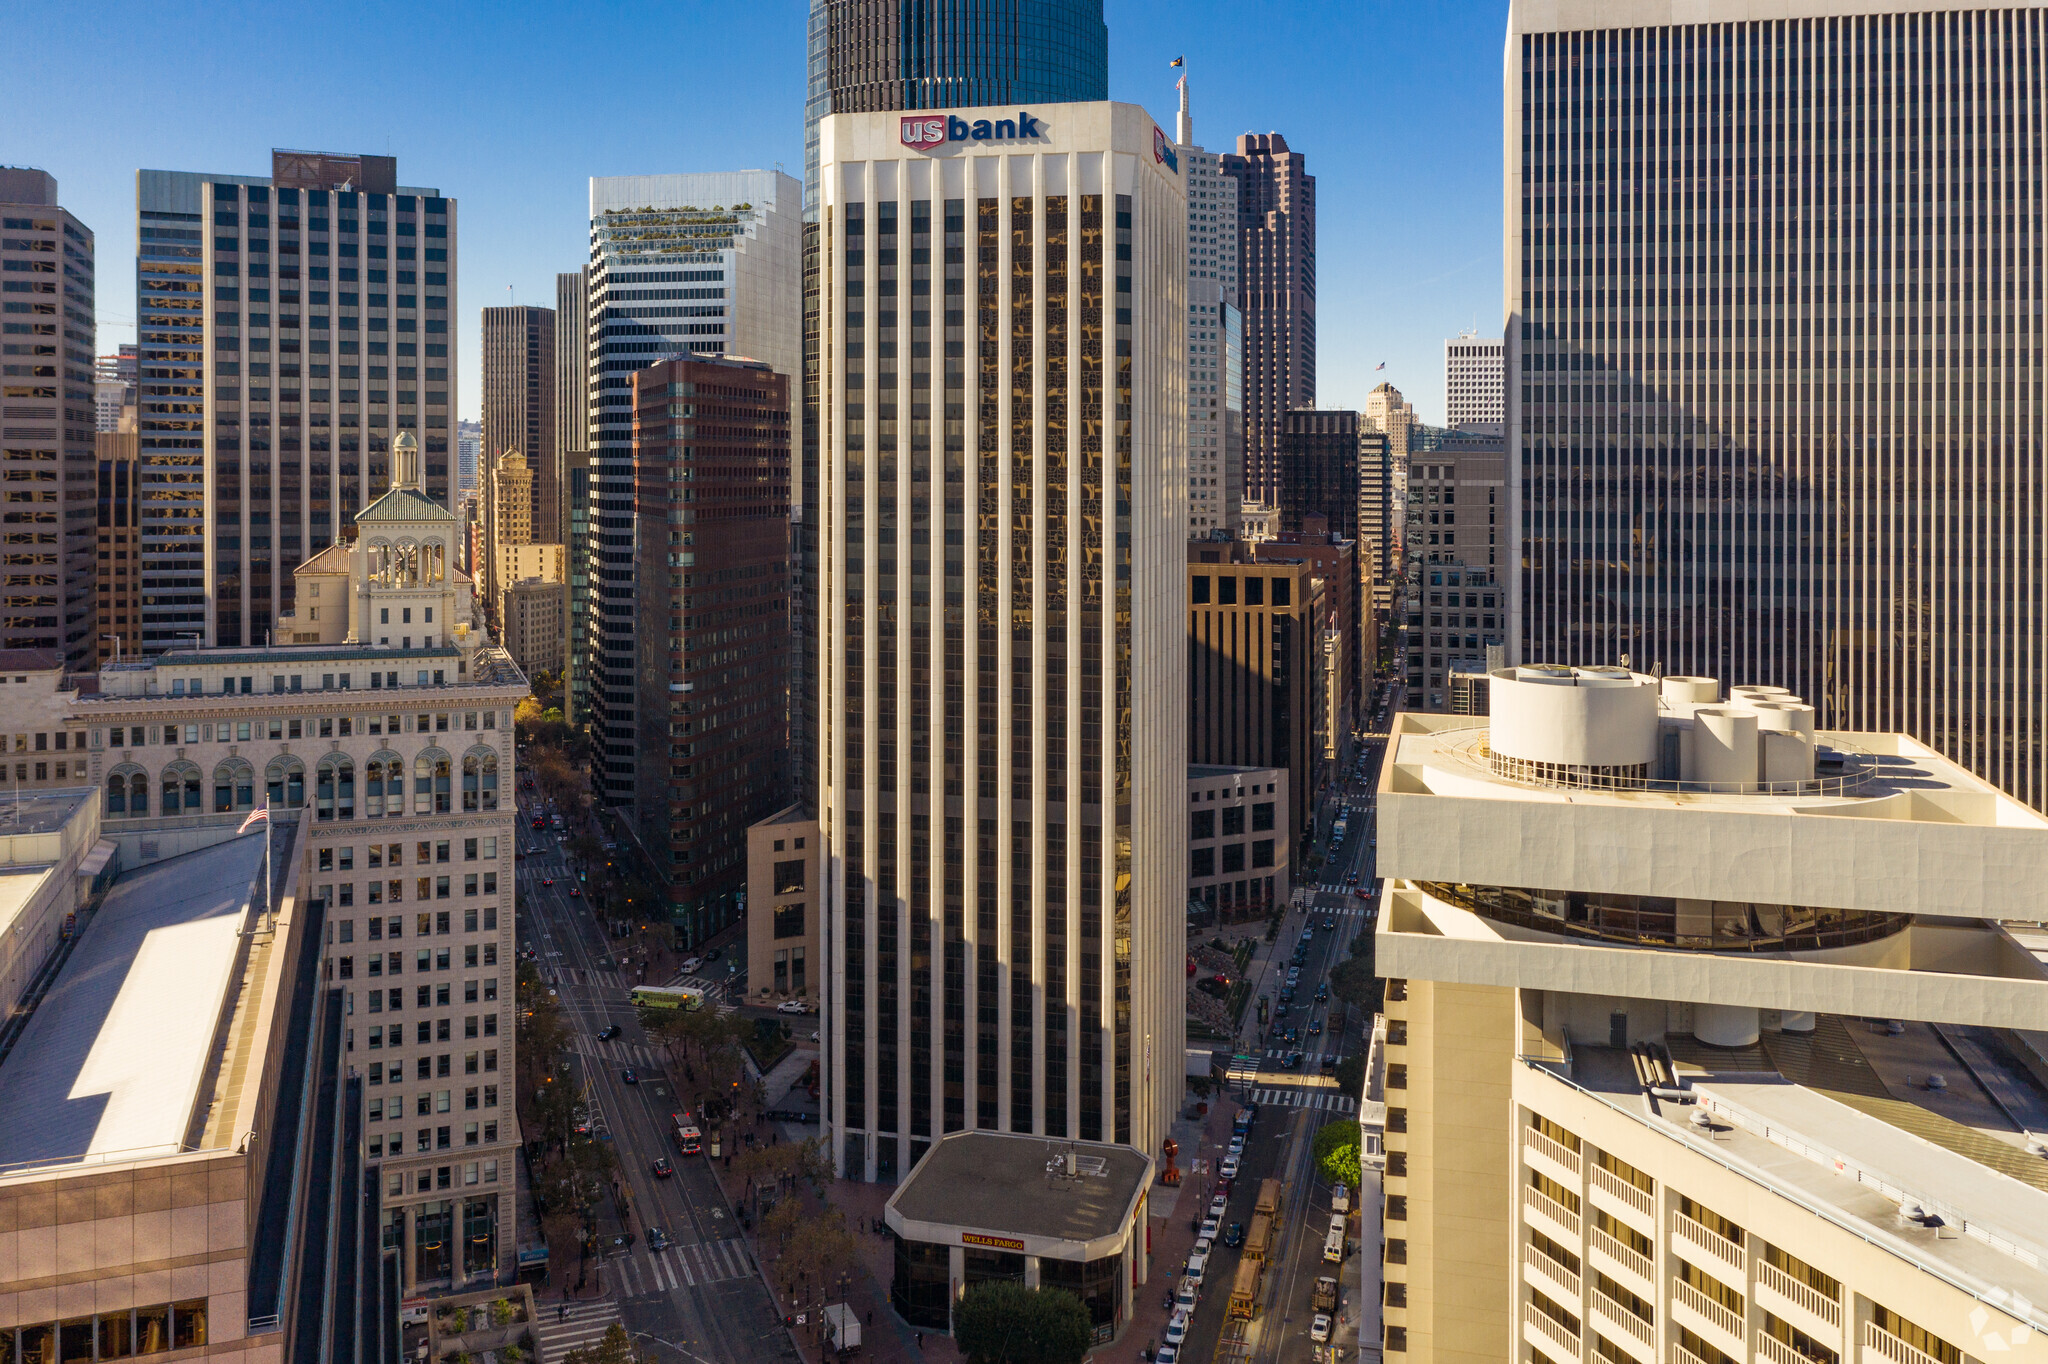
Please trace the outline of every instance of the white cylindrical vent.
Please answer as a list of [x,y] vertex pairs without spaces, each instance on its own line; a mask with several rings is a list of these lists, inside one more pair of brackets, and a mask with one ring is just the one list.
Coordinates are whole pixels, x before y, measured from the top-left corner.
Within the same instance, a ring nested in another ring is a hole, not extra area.
[[1753,1046],[1758,1042],[1760,1035],[1759,1013],[1756,1008],[1713,1004],[1696,1004],[1694,1008],[1694,1034],[1698,1041],[1713,1046],[1731,1048]]
[[1657,744],[1657,692],[1654,679],[1623,674],[1615,678],[1582,679],[1567,669],[1560,676],[1547,670],[1537,677],[1522,676],[1529,668],[1502,669],[1491,676],[1489,744],[1495,755],[1530,762],[1591,769],[1620,768],[1654,763]]
[[1810,1011],[1788,1011],[1781,1014],[1781,1027],[1783,1031],[1797,1033],[1812,1033],[1815,1029],[1815,1014]]
[[1661,680],[1662,699],[1674,703],[1713,704],[1719,701],[1719,682],[1711,678],[1688,676],[1670,676]]
[[1561,665],[1519,665],[1509,673],[1497,673],[1496,676],[1508,676],[1521,681],[1557,685],[1571,685],[1576,681],[1572,668]]
[[1728,788],[1748,788],[1756,784],[1758,764],[1757,721],[1754,714],[1726,709],[1702,709],[1695,712],[1691,749],[1693,769],[1685,779]]
[[1749,707],[1757,716],[1759,730],[1764,732],[1779,731],[1798,734],[1811,741],[1815,733],[1815,712],[1812,706],[1798,702],[1779,699],[1756,702]]

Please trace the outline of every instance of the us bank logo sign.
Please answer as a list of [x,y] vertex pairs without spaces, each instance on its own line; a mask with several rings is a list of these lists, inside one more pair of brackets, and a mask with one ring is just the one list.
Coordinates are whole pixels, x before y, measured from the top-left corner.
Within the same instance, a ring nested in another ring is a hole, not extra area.
[[914,150],[932,151],[954,142],[1018,141],[1045,137],[1042,120],[1020,110],[1015,118],[979,119],[971,121],[952,115],[930,114],[904,115],[900,124],[900,140],[903,145]]

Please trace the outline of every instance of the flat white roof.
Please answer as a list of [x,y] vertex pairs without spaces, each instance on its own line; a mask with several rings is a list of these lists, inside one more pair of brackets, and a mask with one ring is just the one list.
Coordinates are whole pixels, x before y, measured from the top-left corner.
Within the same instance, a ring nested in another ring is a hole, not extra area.
[[20,915],[54,873],[54,866],[32,867],[0,867],[0,938],[13,931]]
[[179,1152],[194,1114],[226,996],[234,987],[240,934],[263,861],[265,833],[255,833],[146,866],[118,879],[0,1070],[0,1176],[14,1168],[72,1162],[126,1161]]

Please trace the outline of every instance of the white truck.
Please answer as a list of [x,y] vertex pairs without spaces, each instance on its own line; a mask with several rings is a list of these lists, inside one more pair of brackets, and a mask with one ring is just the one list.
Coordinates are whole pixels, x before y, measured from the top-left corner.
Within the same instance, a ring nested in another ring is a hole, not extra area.
[[824,1311],[825,1339],[829,1349],[851,1353],[859,1352],[862,1342],[862,1329],[859,1317],[849,1304],[841,1303],[825,1306]]

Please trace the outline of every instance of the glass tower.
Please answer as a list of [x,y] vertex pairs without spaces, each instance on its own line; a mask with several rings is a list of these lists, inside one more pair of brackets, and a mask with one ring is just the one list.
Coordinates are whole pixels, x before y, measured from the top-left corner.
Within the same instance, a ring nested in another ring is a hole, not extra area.
[[1818,708],[1822,728],[1908,732],[2038,808],[2048,797],[2044,752],[2043,403],[2041,55],[2048,15],[2032,7],[1884,14],[1795,0],[1780,19],[1670,26],[1668,5],[1612,4],[1613,26],[1562,29],[1518,3],[1506,48],[1505,148],[1510,522],[1520,528],[1512,651],[1523,662],[1620,663],[1677,674],[1777,680]]

